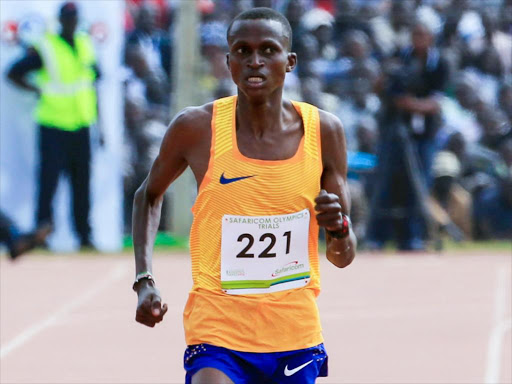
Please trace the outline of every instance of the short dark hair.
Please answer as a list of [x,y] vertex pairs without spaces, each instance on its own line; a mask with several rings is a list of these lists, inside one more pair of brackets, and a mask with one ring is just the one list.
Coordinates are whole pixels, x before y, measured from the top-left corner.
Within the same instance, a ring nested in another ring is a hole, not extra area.
[[288,39],[288,49],[291,49],[292,43],[292,29],[290,24],[286,17],[277,11],[271,8],[262,7],[258,7],[243,12],[236,16],[231,22],[228,28],[227,33],[227,39],[229,40],[230,33],[233,25],[236,21],[249,20],[273,20],[279,22],[283,27],[285,31],[286,36]]

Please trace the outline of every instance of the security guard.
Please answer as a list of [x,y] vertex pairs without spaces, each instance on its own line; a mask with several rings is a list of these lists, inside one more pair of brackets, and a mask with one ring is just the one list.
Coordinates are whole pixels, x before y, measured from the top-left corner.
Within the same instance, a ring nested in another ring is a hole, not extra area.
[[[39,126],[40,162],[37,223],[52,222],[52,202],[61,172],[66,172],[71,182],[72,188],[74,225],[80,239],[81,247],[91,247],[89,216],[90,204],[90,154],[89,127],[97,121],[97,104],[95,82],[99,77],[93,45],[87,34],[76,32],[78,20],[77,5],[68,1],[61,6],[59,16],[61,27],[60,34],[48,34],[35,46],[28,49],[25,56],[11,66],[7,77],[19,87],[36,93],[39,99],[36,111],[36,119]],[[36,81],[33,85],[25,76],[32,71],[36,71]],[[103,139],[100,132],[100,144]]]

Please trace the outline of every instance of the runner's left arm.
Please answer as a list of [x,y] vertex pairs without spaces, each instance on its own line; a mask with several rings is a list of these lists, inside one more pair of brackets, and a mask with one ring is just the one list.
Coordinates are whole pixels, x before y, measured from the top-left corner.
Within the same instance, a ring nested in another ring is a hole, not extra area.
[[336,266],[342,268],[347,266],[354,260],[357,244],[357,240],[351,225],[346,221],[350,213],[351,201],[347,181],[347,159],[345,135],[342,124],[336,116],[320,110],[321,138],[323,169],[321,183],[321,191],[315,200],[318,224],[326,230],[327,251],[326,252],[328,260]]
[[[181,175],[188,165],[184,154],[187,148],[195,144],[190,137],[191,117],[192,112],[184,110],[172,121],[169,128],[164,137],[159,153],[152,166],[150,173],[135,194],[133,210],[133,236],[136,271],[136,276],[152,274],[152,259],[153,247],[159,224],[164,193],[172,182]],[[144,279],[133,285],[138,295],[138,301],[136,315],[136,321],[151,327],[162,320],[167,310],[166,303],[161,308],[161,299],[160,294],[153,279]]]

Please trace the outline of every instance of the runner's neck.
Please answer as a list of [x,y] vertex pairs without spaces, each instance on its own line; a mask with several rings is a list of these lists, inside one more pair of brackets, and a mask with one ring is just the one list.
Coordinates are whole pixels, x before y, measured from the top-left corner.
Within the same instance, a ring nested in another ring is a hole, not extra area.
[[247,131],[251,131],[255,137],[262,137],[265,132],[274,131],[279,131],[283,130],[285,126],[284,121],[285,109],[283,105],[282,94],[277,97],[270,98],[260,103],[251,102],[242,95],[239,96],[236,108],[236,122],[237,130]]

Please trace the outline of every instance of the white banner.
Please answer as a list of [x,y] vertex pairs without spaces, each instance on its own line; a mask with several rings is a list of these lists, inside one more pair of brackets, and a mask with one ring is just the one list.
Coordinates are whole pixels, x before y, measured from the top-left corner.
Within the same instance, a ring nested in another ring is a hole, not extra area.
[[[37,125],[33,118],[36,99],[34,95],[18,89],[7,80],[6,73],[13,62],[24,54],[24,45],[32,43],[42,36],[45,30],[58,32],[58,12],[63,1],[33,0],[0,0],[1,49],[0,62],[0,208],[9,215],[22,230],[30,230],[34,226],[36,209],[38,160]],[[76,1],[79,11],[79,29],[88,31],[92,35],[102,76],[99,86],[101,121],[106,143],[103,148],[92,146],[91,213],[90,220],[94,244],[100,249],[106,251],[116,251],[122,247],[122,199],[123,194],[121,168],[123,127],[121,85],[120,73],[121,53],[124,40],[124,0],[103,0],[87,1]],[[56,251],[71,251],[79,245],[73,230],[70,187],[67,178],[61,177],[54,201],[54,216],[56,229],[49,240],[50,248]]]

